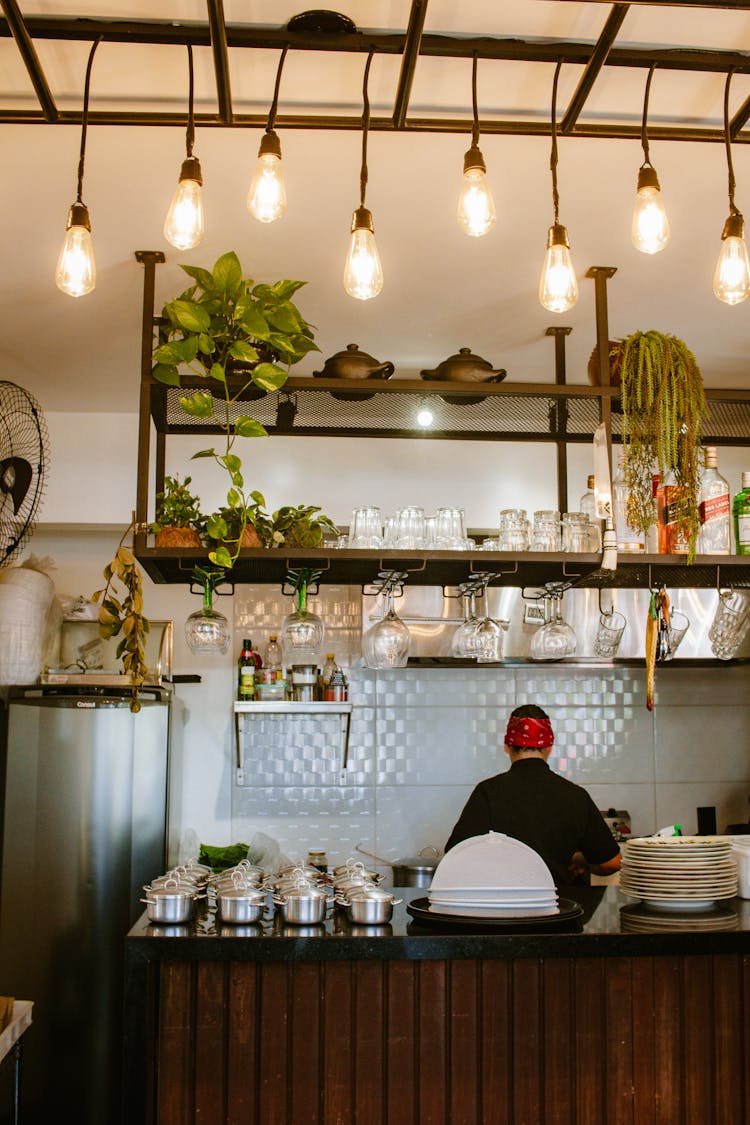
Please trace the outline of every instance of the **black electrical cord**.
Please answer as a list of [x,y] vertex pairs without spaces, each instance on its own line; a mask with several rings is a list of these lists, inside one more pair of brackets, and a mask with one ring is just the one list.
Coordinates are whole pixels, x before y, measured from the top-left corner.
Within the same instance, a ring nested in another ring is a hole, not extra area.
[[364,209],[367,183],[368,179],[367,160],[367,143],[370,120],[370,106],[368,94],[368,81],[370,68],[374,53],[370,50],[364,72],[363,89],[363,122],[362,157],[360,179],[360,207]]
[[84,175],[85,153],[88,118],[88,111],[91,73],[94,55],[99,44],[103,39],[101,35],[96,38],[91,47],[88,58],[85,79],[80,153],[78,169],[77,192],[77,203],[82,203],[82,191]]
[[559,197],[557,181],[557,169],[558,159],[556,113],[557,91],[559,75],[563,61],[561,58],[557,63],[554,76],[553,83],[551,117],[551,132],[552,140],[550,162],[550,167],[552,175],[552,187],[554,214],[554,223],[558,226],[559,218]]

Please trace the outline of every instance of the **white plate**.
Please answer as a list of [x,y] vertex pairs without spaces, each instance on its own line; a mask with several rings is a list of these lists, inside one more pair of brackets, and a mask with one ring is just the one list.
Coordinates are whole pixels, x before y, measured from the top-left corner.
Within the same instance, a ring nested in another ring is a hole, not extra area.
[[438,895],[434,896],[428,894],[429,903],[445,908],[449,913],[454,906],[465,908],[477,907],[484,909],[490,908],[517,909],[523,910],[540,908],[553,909],[557,906],[557,898],[553,897],[534,899],[517,899],[500,897],[480,899],[444,899]]
[[695,910],[701,910],[713,907],[716,901],[714,898],[700,899],[660,898],[644,898],[643,901],[646,905],[654,909],[663,910],[684,910],[688,911]]
[[[511,893],[520,898],[531,897],[549,894],[549,888],[546,883],[542,886],[510,886],[503,882],[494,886],[440,886],[439,890],[441,895],[453,895],[470,896],[475,894],[480,895],[485,895],[489,893],[496,893],[500,894]],[[435,886],[433,881],[431,889]]]
[[474,905],[468,906],[461,906],[452,903],[449,911],[440,908],[437,904],[430,904],[430,910],[442,914],[449,913],[456,916],[463,917],[490,918],[519,918],[548,916],[559,913],[559,909],[556,903],[552,905],[533,907],[526,905],[512,907],[482,907]]

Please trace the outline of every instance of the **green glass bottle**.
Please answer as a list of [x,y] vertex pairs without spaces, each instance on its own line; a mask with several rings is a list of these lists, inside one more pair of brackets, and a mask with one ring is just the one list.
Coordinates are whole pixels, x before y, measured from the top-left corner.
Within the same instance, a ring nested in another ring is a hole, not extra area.
[[736,553],[740,555],[750,555],[750,472],[742,471],[742,488],[734,498],[732,509],[735,535]]

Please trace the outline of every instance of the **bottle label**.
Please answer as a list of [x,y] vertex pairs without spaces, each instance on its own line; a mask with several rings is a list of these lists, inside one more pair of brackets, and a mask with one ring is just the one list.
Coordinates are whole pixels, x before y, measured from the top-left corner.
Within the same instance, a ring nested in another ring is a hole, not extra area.
[[243,665],[240,670],[238,696],[240,700],[252,700],[255,695],[255,667],[253,663],[249,665]]
[[681,517],[684,501],[684,490],[674,485],[661,485],[657,497],[659,513],[659,553],[682,554],[688,553],[689,545],[688,538]]
[[702,501],[699,506],[699,515],[701,524],[705,524],[710,521],[727,518],[729,517],[730,509],[730,502],[729,493],[721,495]]
[[738,553],[745,554],[750,553],[750,512],[737,515],[737,541]]

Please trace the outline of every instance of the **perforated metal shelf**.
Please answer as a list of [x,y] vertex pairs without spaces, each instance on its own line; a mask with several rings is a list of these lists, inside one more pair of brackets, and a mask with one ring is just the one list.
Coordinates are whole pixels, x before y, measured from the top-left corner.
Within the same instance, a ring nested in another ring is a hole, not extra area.
[[[248,412],[272,434],[314,436],[410,437],[449,439],[589,442],[600,419],[600,399],[611,397],[613,437],[621,436],[621,416],[615,390],[585,385],[525,384],[521,383],[479,384],[394,380],[387,382],[307,378],[290,378],[280,393],[267,395],[250,386],[229,409],[231,422]],[[210,434],[222,432],[219,426],[188,414],[180,404],[180,397],[194,389],[210,391],[222,418],[226,409],[222,386],[211,380],[189,377],[179,389],[151,382],[150,409],[157,433]],[[709,402],[704,441],[715,444],[750,445],[750,391],[706,391]],[[429,428],[420,429],[415,419],[420,406],[428,396],[434,418]],[[242,388],[244,379],[233,375],[228,381],[232,395]]]

